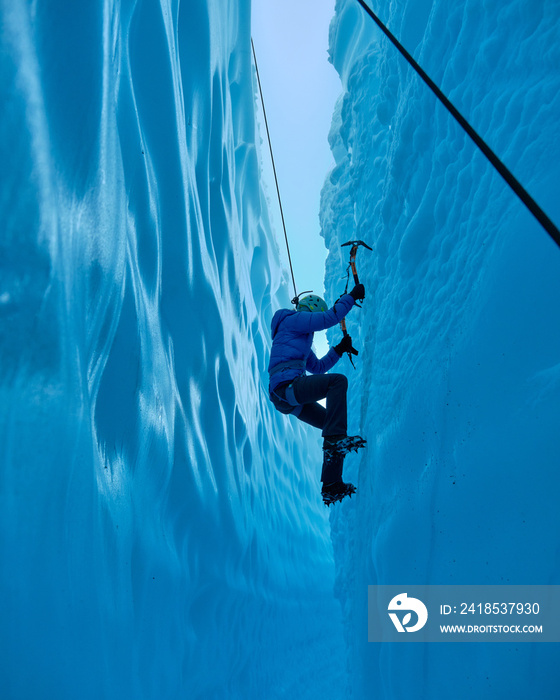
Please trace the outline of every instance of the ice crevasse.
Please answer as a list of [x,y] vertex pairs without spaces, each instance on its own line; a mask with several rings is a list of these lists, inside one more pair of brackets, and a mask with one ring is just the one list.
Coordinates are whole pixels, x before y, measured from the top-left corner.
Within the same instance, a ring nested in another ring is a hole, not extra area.
[[[367,643],[367,584],[385,583],[557,583],[559,347],[559,251],[352,0],[339,0],[331,27],[330,52],[343,86],[329,139],[337,165],[325,180],[320,217],[328,254],[326,276],[328,301],[336,300],[346,259],[340,243],[360,237],[374,248],[357,262],[368,293],[364,308],[347,319],[361,356],[351,378],[350,423],[369,439],[366,455],[348,458],[346,476],[358,485],[358,497],[326,513],[318,494],[320,446],[314,433],[272,411],[266,392],[270,318],[277,307],[289,305],[287,273],[283,270],[261,188],[250,43],[250,3],[230,1],[61,3],[2,0],[0,138],[1,157],[0,318],[1,670],[3,694],[10,698],[404,698],[555,698],[556,644],[380,645]],[[374,7],[557,223],[559,87],[558,2],[398,1]]]
[[8,698],[200,698],[293,697],[312,665],[317,674],[314,693],[342,682],[326,668],[343,647],[340,608],[333,596],[333,554],[318,487],[320,448],[317,439],[271,410],[266,393],[270,318],[277,307],[289,305],[287,287],[260,186],[248,2],[170,2],[34,3],[3,1],[0,139],[2,171],[0,265],[1,623],[2,696]]
[[[362,350],[356,372],[350,371],[351,415],[369,441],[367,455],[347,469],[347,477],[359,485],[356,505],[331,515],[337,572],[336,590],[345,611],[353,697],[400,698],[555,698],[558,645],[530,643],[406,644],[367,644],[367,585],[409,585],[558,584],[558,539],[560,326],[558,316],[560,250],[356,2],[339,0],[330,33],[330,56],[343,85],[329,139],[337,163],[324,185],[321,208],[322,231],[329,250],[326,275],[334,299],[340,291],[337,278],[348,257],[342,242],[363,238],[374,250],[358,252],[358,270],[369,294],[360,317],[349,317],[349,332]],[[558,120],[560,115],[558,26],[560,7],[557,2],[399,2],[371,4],[441,89],[509,167],[556,224],[560,221]]]

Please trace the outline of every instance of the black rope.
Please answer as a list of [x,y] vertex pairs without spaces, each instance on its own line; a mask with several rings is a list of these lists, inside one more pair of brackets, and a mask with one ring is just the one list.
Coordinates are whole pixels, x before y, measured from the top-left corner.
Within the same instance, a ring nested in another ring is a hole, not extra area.
[[298,297],[293,269],[284,216],[274,158],[271,140],[265,106],[263,96],[257,61],[253,40],[251,39],[251,44],[259,90],[263,112],[269,147],[278,199],[285,239],[288,257],[294,290],[295,297],[296,301]]
[[541,224],[554,241],[560,247],[560,231],[510,171],[472,127],[443,93],[371,9],[364,0],[357,0],[364,9],[422,79],[453,116],[517,195]]

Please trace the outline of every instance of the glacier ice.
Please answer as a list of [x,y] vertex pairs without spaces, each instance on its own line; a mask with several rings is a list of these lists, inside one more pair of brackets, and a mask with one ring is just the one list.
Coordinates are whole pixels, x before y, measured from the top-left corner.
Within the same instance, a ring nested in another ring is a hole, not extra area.
[[13,698],[202,698],[293,697],[312,667],[318,675],[314,693],[342,683],[342,673],[327,672],[331,659],[343,653],[340,609],[332,594],[334,569],[327,517],[320,500],[320,446],[308,431],[275,414],[267,400],[268,328],[273,311],[288,302],[288,287],[259,186],[250,44],[250,3],[173,2],[31,3],[11,0],[2,3],[1,137],[3,226],[0,261],[1,522],[2,526],[1,664],[3,696]]
[[[344,85],[329,136],[336,164],[322,189],[321,229],[329,249],[326,276],[331,297],[340,293],[337,274],[346,262],[343,241],[362,238],[374,248],[373,253],[359,253],[358,269],[368,292],[360,320],[349,318],[349,330],[362,350],[356,373],[351,371],[351,410],[369,444],[368,452],[346,474],[359,488],[354,507],[331,516],[337,573],[336,589],[345,609],[349,665],[355,697],[398,698],[556,698],[557,645],[523,643],[400,645],[367,644],[367,584],[546,584],[558,582],[558,450],[560,326],[556,309],[560,291],[560,251],[372,22],[360,17],[354,0],[339,0],[331,29],[331,57]],[[553,220],[560,221],[560,203],[555,192],[560,175],[558,2],[397,2],[372,4],[416,58],[505,161]]]
[[[1,669],[3,694],[10,698],[380,698],[392,699],[556,698],[557,644],[384,645],[367,644],[367,584],[382,583],[558,583],[558,439],[560,351],[558,251],[455,124],[351,0],[338,0],[330,32],[331,59],[343,83],[329,138],[336,163],[323,188],[320,222],[327,247],[326,292],[331,303],[339,295],[348,239],[363,238],[375,249],[358,260],[368,295],[362,311],[347,322],[361,353],[351,380],[350,421],[368,440],[367,455],[349,457],[344,475],[358,485],[357,497],[326,514],[319,497],[320,446],[312,431],[273,412],[267,398],[268,324],[276,307],[289,305],[289,279],[282,267],[260,185],[250,48],[250,3],[206,0],[179,3],[106,0],[100,3],[2,1],[0,142],[2,170],[0,260],[0,367]],[[557,223],[560,219],[558,198],[560,87],[557,1],[397,0],[375,8]]]

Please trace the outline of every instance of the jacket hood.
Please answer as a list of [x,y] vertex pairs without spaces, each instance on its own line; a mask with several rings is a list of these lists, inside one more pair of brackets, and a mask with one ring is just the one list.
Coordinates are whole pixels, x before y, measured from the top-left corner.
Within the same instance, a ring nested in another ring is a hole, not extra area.
[[286,309],[280,309],[276,311],[272,319],[271,324],[272,338],[274,338],[278,330],[278,328],[281,323],[285,318],[298,312],[294,310]]

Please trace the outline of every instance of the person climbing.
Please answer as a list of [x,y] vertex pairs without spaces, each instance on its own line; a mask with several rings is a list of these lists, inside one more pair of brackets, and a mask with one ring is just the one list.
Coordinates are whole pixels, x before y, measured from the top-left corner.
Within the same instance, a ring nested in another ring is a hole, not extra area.
[[[347,377],[342,374],[326,374],[339,360],[344,353],[352,351],[352,340],[348,334],[322,358],[318,359],[312,350],[313,335],[315,331],[328,329],[340,323],[358,300],[366,297],[363,284],[357,284],[350,292],[345,294],[329,310],[323,298],[312,294],[293,300],[297,303],[296,310],[280,309],[274,314],[271,324],[273,342],[268,369],[270,378],[269,385],[270,400],[279,412],[293,415],[302,421],[322,430],[323,441],[322,496],[326,505],[339,501],[355,492],[354,485],[341,481],[345,453],[365,446],[365,441],[359,436],[347,436]],[[326,397],[326,408],[317,402]],[[307,369],[313,376],[306,375]]]

